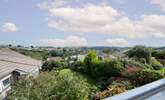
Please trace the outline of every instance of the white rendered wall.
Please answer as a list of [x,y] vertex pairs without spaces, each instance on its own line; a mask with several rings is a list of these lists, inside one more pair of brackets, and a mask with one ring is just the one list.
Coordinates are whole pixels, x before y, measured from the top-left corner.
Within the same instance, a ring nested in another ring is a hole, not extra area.
[[[6,94],[7,91],[10,90],[11,87],[10,84],[6,86],[3,85],[3,81],[9,78],[11,78],[11,74],[4,77],[5,78],[0,79],[0,99],[1,99],[5,98]],[[10,80],[10,82],[11,82],[11,81]]]

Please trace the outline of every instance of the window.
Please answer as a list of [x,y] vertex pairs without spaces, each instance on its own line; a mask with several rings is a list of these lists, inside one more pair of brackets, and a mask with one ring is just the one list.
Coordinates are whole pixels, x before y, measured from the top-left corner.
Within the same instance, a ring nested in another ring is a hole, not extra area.
[[4,87],[8,86],[10,83],[10,78],[8,78],[4,80],[3,83]]

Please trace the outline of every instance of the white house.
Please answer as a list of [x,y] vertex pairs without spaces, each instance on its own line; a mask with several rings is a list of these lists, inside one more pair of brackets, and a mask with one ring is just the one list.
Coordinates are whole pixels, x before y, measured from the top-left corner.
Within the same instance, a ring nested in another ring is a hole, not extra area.
[[0,48],[0,100],[1,100],[5,97],[8,90],[10,90],[11,86],[10,85],[14,83],[16,81],[21,77],[24,76],[34,76],[34,78],[37,74],[38,76],[39,71],[41,68],[41,61],[36,60],[21,54],[16,52],[9,49],[4,48]]

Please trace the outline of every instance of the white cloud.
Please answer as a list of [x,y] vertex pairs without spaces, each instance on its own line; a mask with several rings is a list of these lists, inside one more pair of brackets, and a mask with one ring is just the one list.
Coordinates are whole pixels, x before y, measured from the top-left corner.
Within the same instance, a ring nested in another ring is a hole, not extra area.
[[68,47],[73,46],[73,47],[86,46],[87,44],[87,40],[85,38],[76,36],[69,36],[64,39],[58,39],[60,38],[52,39],[45,39],[40,41],[45,45],[53,46],[57,47],[61,47],[68,46]]
[[152,3],[150,4],[154,4],[160,7],[160,10],[165,11],[165,0],[148,0]]
[[110,46],[120,46],[121,47],[130,45],[128,44],[130,43],[126,40],[122,38],[117,38],[115,39],[108,39],[104,41],[103,40],[103,45]]
[[40,8],[47,9],[55,8],[65,6],[69,4],[74,2],[78,2],[80,0],[44,0],[43,2],[38,4],[37,6]]
[[52,19],[48,21],[48,26],[55,29],[56,30],[67,32],[84,33],[97,33],[104,34],[112,36],[117,36],[129,38],[141,38],[154,37],[158,38],[165,37],[165,33],[163,29],[165,26],[163,23],[165,22],[165,15],[143,15],[137,20],[132,20],[126,15],[107,5],[101,5],[87,4],[83,6],[79,7],[71,7],[73,6],[68,7],[62,6],[63,7],[48,5],[48,3],[46,9],[50,15]]
[[150,36],[160,38],[164,38],[165,36],[165,29],[164,31],[165,23],[165,15],[145,15],[141,16],[140,20],[139,20],[135,22],[135,26],[136,32],[141,33],[141,35],[145,36],[143,37],[148,37]]
[[10,22],[7,22],[3,24],[2,27],[2,31],[7,32],[16,32],[18,29],[15,24]]

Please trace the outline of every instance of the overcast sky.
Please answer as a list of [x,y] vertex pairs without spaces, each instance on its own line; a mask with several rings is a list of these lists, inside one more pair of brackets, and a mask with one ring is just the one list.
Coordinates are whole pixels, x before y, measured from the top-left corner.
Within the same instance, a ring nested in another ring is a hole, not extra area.
[[143,45],[152,46],[165,46],[165,0],[0,0],[0,44],[14,44],[29,45],[56,46],[123,46]]

